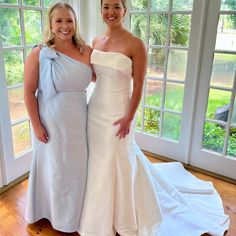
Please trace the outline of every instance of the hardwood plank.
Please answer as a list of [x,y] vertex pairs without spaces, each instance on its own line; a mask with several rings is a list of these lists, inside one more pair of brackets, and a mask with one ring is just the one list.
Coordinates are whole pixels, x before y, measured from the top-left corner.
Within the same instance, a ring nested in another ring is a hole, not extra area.
[[[27,179],[22,182],[9,189],[5,192],[0,195],[0,236],[79,236],[79,233],[64,233],[54,230],[48,220],[43,219],[33,224],[28,225],[24,219],[24,213],[26,200],[26,196],[28,184],[28,180]],[[228,232],[224,235],[229,236],[236,236],[236,185],[216,178],[205,174],[190,170],[194,175],[203,180],[208,181],[212,181],[215,187],[221,196],[224,205],[225,213],[229,215],[231,221],[230,226]],[[149,157],[150,161],[155,162],[164,162],[162,161],[152,157]],[[205,233],[204,236],[208,236]]]

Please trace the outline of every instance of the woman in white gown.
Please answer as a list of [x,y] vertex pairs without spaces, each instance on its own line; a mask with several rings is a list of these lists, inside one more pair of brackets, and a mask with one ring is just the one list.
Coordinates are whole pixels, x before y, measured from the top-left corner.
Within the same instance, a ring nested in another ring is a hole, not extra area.
[[154,165],[149,162],[134,142],[134,124],[133,120],[142,94],[142,88],[146,67],[146,52],[143,43],[123,28],[122,24],[126,9],[125,0],[102,0],[101,5],[102,18],[107,25],[107,30],[103,35],[96,38],[93,43],[94,49],[91,56],[91,62],[97,77],[94,91],[89,102],[88,119],[88,135],[89,149],[88,178],[79,232],[81,236],[114,236],[116,231],[122,236],[199,236],[204,233],[208,233],[212,235],[223,235],[229,224],[229,219],[224,213],[221,199],[211,183],[204,182],[199,180],[186,171],[180,163],[171,163]]
[[[25,65],[25,101],[35,135],[34,140],[32,163],[30,173],[28,195],[25,218],[28,223],[33,223],[43,218],[47,218],[55,229],[64,232],[75,232],[78,230],[86,182],[87,170],[87,141],[86,132],[87,110],[86,88],[90,82],[92,77],[92,71],[89,60],[90,60],[91,48],[85,44],[78,34],[76,27],[76,20],[74,10],[67,4],[58,3],[49,10],[48,17],[48,34],[45,35],[45,45],[34,48],[27,59]],[[37,89],[37,96],[34,95]]]

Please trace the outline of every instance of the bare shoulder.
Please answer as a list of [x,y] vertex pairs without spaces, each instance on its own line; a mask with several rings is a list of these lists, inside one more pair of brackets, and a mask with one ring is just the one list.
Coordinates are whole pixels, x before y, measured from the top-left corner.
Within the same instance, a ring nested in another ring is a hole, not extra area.
[[39,56],[39,55],[41,48],[40,46],[36,46],[38,47],[34,47],[31,52],[30,54],[32,54],[34,56]]
[[141,39],[137,37],[132,35],[131,37],[130,35],[129,45],[130,43],[130,48],[132,52],[132,54],[140,53],[142,54],[146,54],[146,48],[144,43]]
[[33,48],[26,60],[26,62],[29,61],[32,63],[33,62],[37,62],[39,61],[39,57],[40,51],[41,50],[40,46],[36,46],[38,47]]
[[142,75],[144,76],[146,69],[147,59],[147,55],[146,48],[144,43],[141,39],[137,37],[132,35],[130,38],[129,42],[129,46],[130,52],[132,58],[134,71],[133,70],[134,76],[137,76],[137,74]]
[[87,53],[90,55],[92,53],[92,49],[90,45],[86,44],[85,47],[86,54]]
[[91,66],[90,62],[90,58],[92,53],[92,49],[90,45],[86,44],[85,47],[85,53],[84,53],[82,58],[81,58],[83,62],[84,63],[88,65],[89,66]]
[[104,38],[104,35],[98,35],[100,36],[96,36],[93,41],[92,43],[92,47],[95,48],[97,44],[101,42]]

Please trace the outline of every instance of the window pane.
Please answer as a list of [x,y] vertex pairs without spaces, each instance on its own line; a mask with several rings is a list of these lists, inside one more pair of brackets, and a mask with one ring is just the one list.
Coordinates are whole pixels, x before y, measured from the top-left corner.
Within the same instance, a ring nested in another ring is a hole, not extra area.
[[34,44],[38,44],[41,40],[42,36],[41,29],[41,15],[40,11],[29,10],[25,10],[24,12],[25,28],[25,32],[26,44],[29,45]]
[[225,134],[225,130],[224,127],[214,123],[209,122],[205,122],[203,138],[202,145],[203,148],[214,151],[220,153],[224,152],[223,151]]
[[49,7],[55,3],[59,1],[55,0],[44,0],[43,4],[44,4],[45,7]]
[[231,88],[233,87],[233,83],[236,69],[236,55],[228,54],[215,53],[214,57],[212,73],[211,78],[211,85],[213,86],[217,86]]
[[29,123],[28,121],[27,121],[20,124],[12,126],[13,143],[14,151],[14,155],[16,156],[23,152],[31,148],[30,130]]
[[17,4],[17,0],[0,0],[0,3],[15,4]]
[[193,6],[193,0],[173,0],[173,6],[172,10],[192,10]]
[[215,49],[225,50],[236,50],[236,14],[231,14],[229,15],[221,15],[218,24],[218,29],[216,43]]
[[164,77],[164,71],[165,55],[165,51],[164,49],[150,48],[149,47],[148,56],[148,60],[147,75],[151,77],[165,78]]
[[235,127],[236,125],[236,93],[235,95],[234,106],[232,115],[231,122]]
[[0,8],[0,29],[3,46],[8,46],[21,45],[21,33],[19,17],[19,11],[15,9]]
[[31,49],[26,49],[26,57],[28,57],[30,53],[31,53],[33,48],[29,48]]
[[39,6],[40,2],[39,0],[23,0],[23,5],[37,6]]
[[236,10],[236,1],[234,0],[222,0],[221,3],[221,10]]
[[131,10],[146,10],[147,8],[147,0],[131,0]]
[[23,88],[19,88],[15,89],[12,89],[8,91],[8,95],[9,103],[10,110],[11,122],[27,117],[27,112],[25,107],[24,102]]
[[6,50],[8,51],[4,51],[4,56],[5,66],[6,76],[7,86],[10,86],[23,83],[23,66],[24,68],[23,61],[23,51],[19,50]]
[[181,112],[182,110],[183,103],[184,91],[184,85],[182,84],[170,83],[168,82],[166,86],[166,90],[165,105],[165,109],[172,109],[170,110]]
[[154,11],[167,11],[169,8],[169,0],[151,0],[151,10]]
[[158,135],[159,133],[159,125],[160,115],[160,111],[155,110],[150,108],[144,108],[144,119],[145,117],[144,124],[144,131],[150,134],[154,135]]
[[219,90],[217,89],[210,89],[209,95],[208,102],[206,117],[207,118],[225,121],[227,121],[228,118],[229,106],[231,96],[231,92]]
[[146,106],[147,105],[158,107],[161,107],[161,103],[162,85],[163,83],[161,81],[153,80],[147,80],[146,85],[145,102]]
[[228,156],[236,157],[236,128],[234,127],[235,128],[230,128],[230,133],[228,142],[227,153]]
[[168,15],[166,14],[160,14],[156,15],[150,16],[150,27],[149,44],[152,45],[166,45],[166,41],[168,25]]
[[163,137],[177,141],[178,141],[180,134],[181,119],[180,115],[173,114],[168,112],[166,112],[164,113],[163,126],[162,135]]
[[189,41],[191,22],[191,16],[187,15],[182,15],[178,14],[176,15],[172,15],[170,39],[170,43],[171,45],[180,46],[187,46],[189,45]]
[[167,78],[170,79],[175,80],[179,80],[184,81],[185,79],[187,63],[187,51],[179,50],[170,50],[169,55],[168,61]]
[[142,15],[131,15],[131,31],[133,34],[141,39],[145,42],[146,40],[147,22],[146,16]]
[[141,127],[142,125],[141,126],[142,122],[142,115],[141,117],[142,113],[141,112],[142,108],[143,107],[139,106],[137,111],[136,118],[136,130],[141,131]]

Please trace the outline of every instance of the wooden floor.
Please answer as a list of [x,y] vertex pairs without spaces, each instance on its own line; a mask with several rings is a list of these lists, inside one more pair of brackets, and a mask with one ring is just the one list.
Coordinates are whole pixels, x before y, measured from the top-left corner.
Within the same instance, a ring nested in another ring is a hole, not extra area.
[[[76,233],[71,234],[67,234],[63,233],[53,230],[48,221],[42,220],[36,223],[28,226],[24,219],[24,212],[26,200],[26,194],[28,182],[29,181],[25,180],[24,181],[15,186],[4,193],[0,195],[0,236],[63,236],[61,235],[80,236]],[[236,185],[208,176],[207,175],[191,171],[195,175],[199,178],[208,181],[212,181],[215,187],[221,195],[225,209],[225,213],[229,215],[231,219],[231,222],[229,230],[225,235],[230,236],[236,236]],[[149,158],[154,162],[160,162],[155,159]]]

